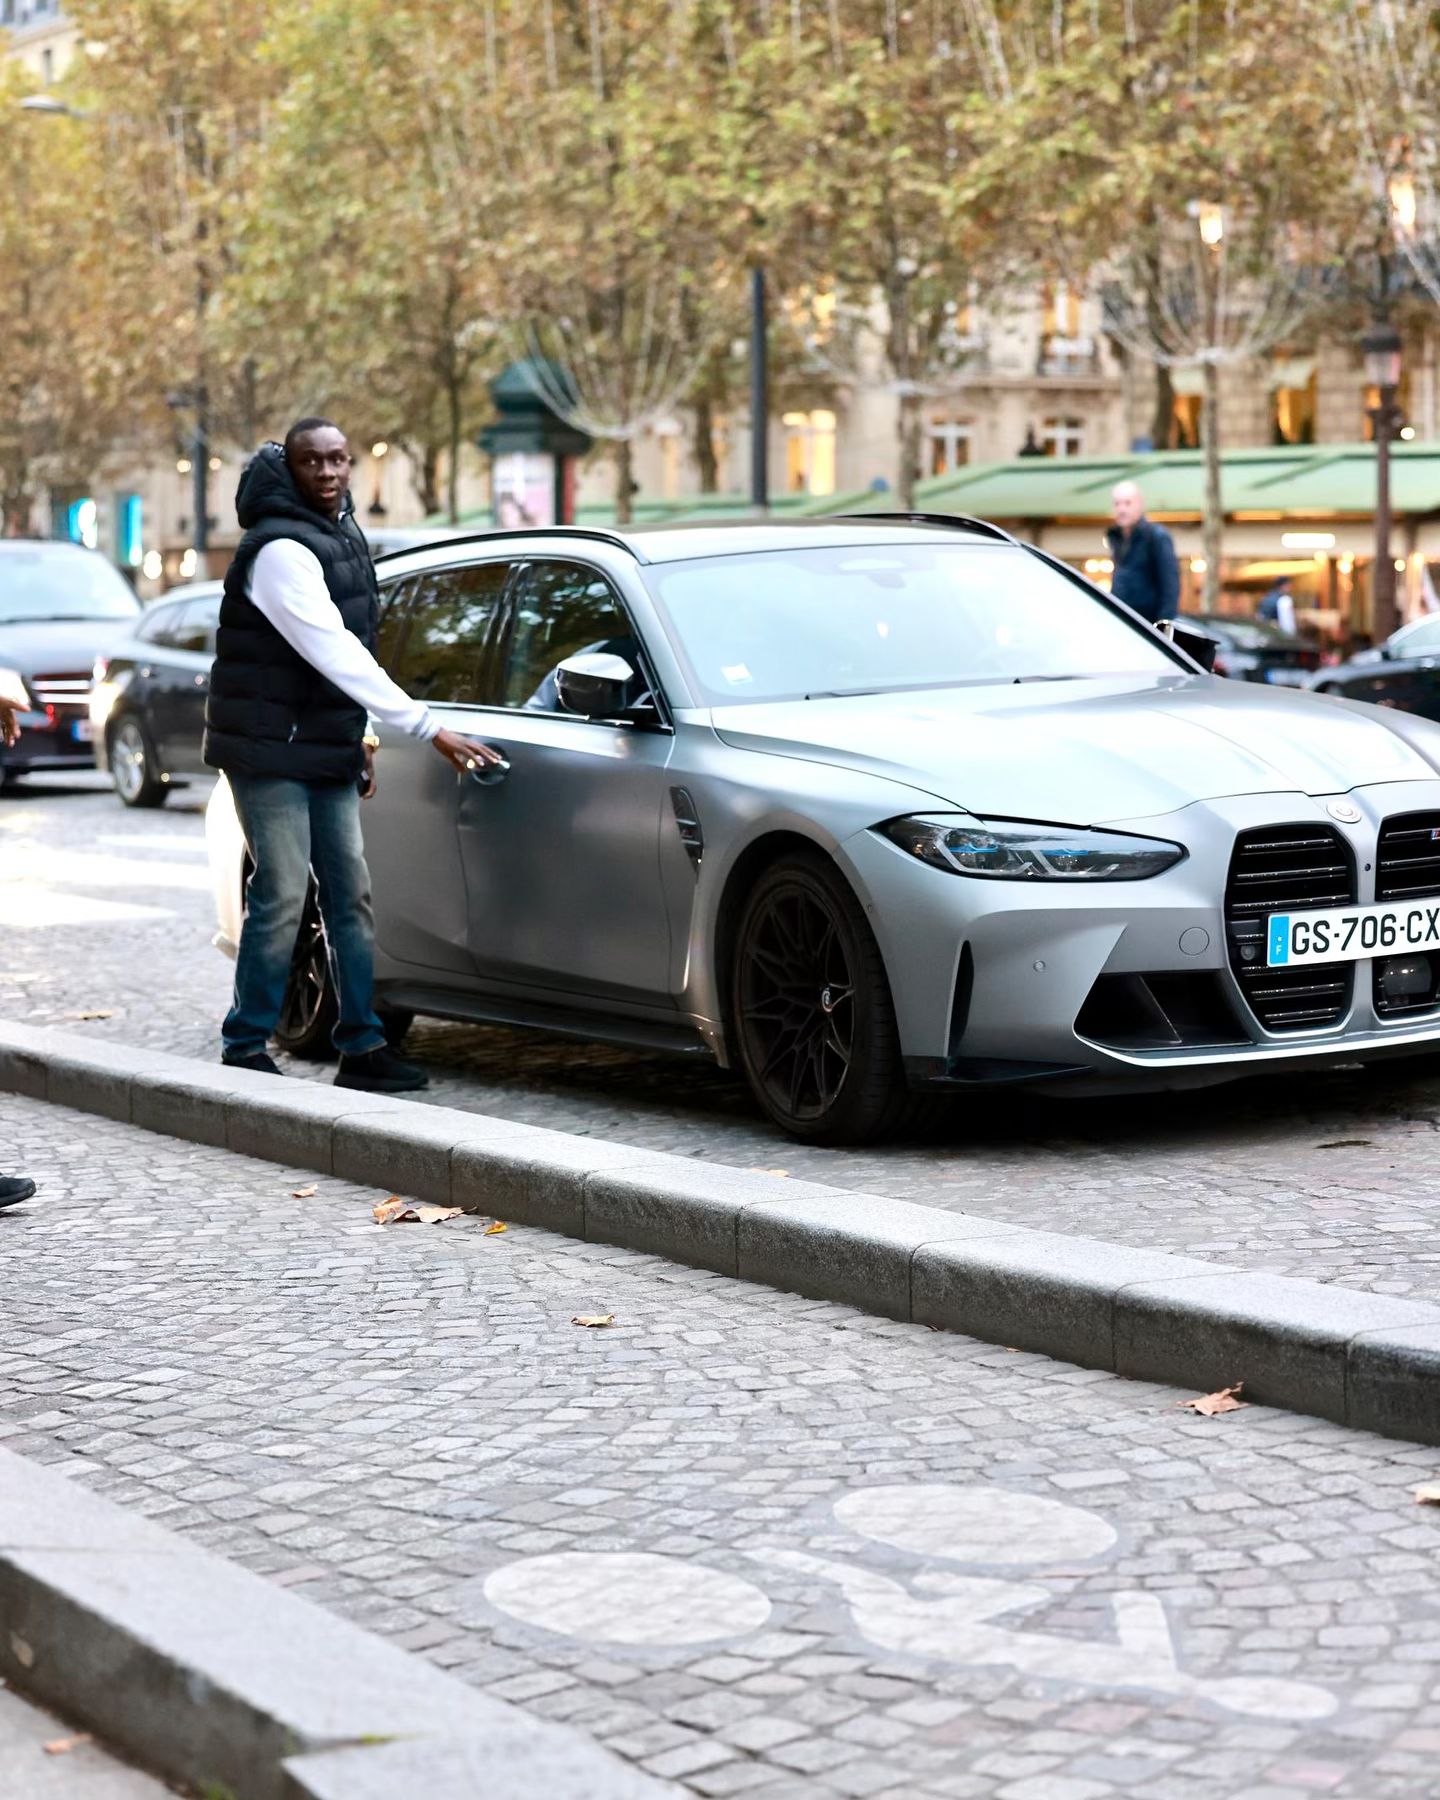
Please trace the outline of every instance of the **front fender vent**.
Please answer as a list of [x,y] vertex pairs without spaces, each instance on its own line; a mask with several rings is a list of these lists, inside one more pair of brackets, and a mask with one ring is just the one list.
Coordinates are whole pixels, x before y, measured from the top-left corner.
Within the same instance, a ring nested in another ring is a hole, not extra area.
[[702,861],[704,846],[703,832],[693,798],[687,789],[676,786],[670,790],[672,806],[680,838],[692,862],[698,871]]

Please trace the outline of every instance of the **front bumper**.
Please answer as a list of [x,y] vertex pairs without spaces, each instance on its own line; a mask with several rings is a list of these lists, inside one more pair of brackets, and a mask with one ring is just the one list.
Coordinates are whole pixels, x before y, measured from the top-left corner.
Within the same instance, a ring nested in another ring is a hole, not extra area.
[[94,749],[89,737],[89,713],[85,707],[55,708],[54,714],[28,713],[19,715],[20,737],[15,745],[0,750],[0,765],[17,772],[89,769],[94,767]]
[[[1188,859],[1160,876],[1139,882],[1065,885],[968,879],[925,866],[873,831],[857,834],[841,847],[843,862],[865,904],[888,968],[905,1064],[913,1084],[945,1086],[1020,1080],[1065,1081],[1099,1075],[1129,1085],[1186,1085],[1222,1080],[1245,1072],[1360,1061],[1440,1046],[1440,1006],[1387,1021],[1375,1010],[1370,960],[1357,962],[1349,1000],[1337,1022],[1315,1029],[1268,1031],[1254,1014],[1232,969],[1225,913],[1226,885],[1237,836],[1245,831],[1282,825],[1312,826],[1339,833],[1354,856],[1357,904],[1373,900],[1377,839],[1387,816],[1440,809],[1440,780],[1376,785],[1343,795],[1363,815],[1355,825],[1335,821],[1326,804],[1343,796],[1260,795],[1201,802],[1165,817],[1103,821],[1107,826],[1182,843]],[[1208,996],[1203,1020],[1179,1042],[1136,1043],[1093,1029],[1098,1012],[1091,1000],[1102,977],[1203,977],[1184,985]]]

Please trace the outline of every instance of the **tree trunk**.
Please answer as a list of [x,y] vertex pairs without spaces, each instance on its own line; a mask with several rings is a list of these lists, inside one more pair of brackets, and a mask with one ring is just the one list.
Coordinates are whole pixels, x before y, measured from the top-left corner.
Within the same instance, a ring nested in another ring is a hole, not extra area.
[[437,446],[427,441],[415,447],[412,453],[412,481],[426,517],[431,516],[440,510],[440,498],[438,477],[439,451]]
[[1174,423],[1174,389],[1170,366],[1155,363],[1155,396],[1150,435],[1155,449],[1164,451],[1172,447],[1172,435]]
[[617,525],[627,525],[633,522],[633,445],[629,437],[615,440],[616,482],[615,512]]
[[1224,520],[1221,487],[1221,439],[1218,365],[1211,359],[1203,364],[1203,400],[1201,426],[1204,455],[1204,498],[1202,540],[1205,565],[1203,611],[1210,615],[1220,611],[1222,545]]
[[460,517],[459,506],[460,459],[462,439],[462,400],[459,382],[452,378],[447,383],[448,465],[447,476],[447,507],[448,523],[458,525]]
[[0,491],[0,536],[8,538],[21,538],[30,536],[33,507],[33,499],[26,481],[22,477],[18,480],[6,481]]
[[919,396],[905,391],[900,397],[899,426],[900,457],[897,490],[897,498],[901,511],[914,511],[916,487],[922,473],[922,414]]
[[694,400],[694,453],[698,471],[700,493],[709,495],[719,492],[719,474],[714,441],[714,411],[711,396],[702,391]]

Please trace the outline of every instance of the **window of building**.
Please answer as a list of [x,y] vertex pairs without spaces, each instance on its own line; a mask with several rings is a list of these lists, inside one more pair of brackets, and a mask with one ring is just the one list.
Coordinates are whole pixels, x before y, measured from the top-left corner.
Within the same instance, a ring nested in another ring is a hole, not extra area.
[[681,427],[679,421],[667,418],[657,421],[654,427],[660,458],[660,490],[662,498],[673,499],[679,497],[682,456]]
[[1178,378],[1199,372],[1198,371],[1172,371],[1178,390],[1172,396],[1170,439],[1167,449],[1199,449],[1201,442],[1203,395],[1198,391],[1181,391]]
[[933,476],[944,475],[971,462],[973,423],[970,419],[960,419],[942,416],[931,419],[929,430],[930,453],[928,473]]
[[1272,441],[1277,444],[1310,444],[1315,442],[1317,399],[1316,359],[1312,356],[1291,356],[1277,353],[1272,362],[1272,386],[1270,398]]
[[1072,417],[1052,417],[1044,419],[1041,437],[1041,442],[1046,455],[1059,458],[1075,457],[1083,454],[1084,436],[1083,420]]
[[782,415],[786,433],[786,479],[788,491],[821,496],[834,493],[836,483],[836,415],[832,410],[818,409],[807,412],[792,412]]
[[1044,287],[1044,318],[1043,329],[1046,336],[1057,336],[1064,339],[1075,339],[1080,335],[1080,293],[1063,280]]

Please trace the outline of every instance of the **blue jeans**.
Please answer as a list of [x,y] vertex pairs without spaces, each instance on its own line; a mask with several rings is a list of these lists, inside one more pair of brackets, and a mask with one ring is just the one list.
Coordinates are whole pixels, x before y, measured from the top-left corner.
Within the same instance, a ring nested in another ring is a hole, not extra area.
[[312,784],[294,780],[232,776],[228,780],[253,867],[237,958],[233,1006],[222,1027],[223,1058],[231,1061],[263,1053],[278,1023],[301,923],[311,870],[315,878],[340,1013],[332,1038],[341,1055],[359,1055],[382,1046],[387,1040],[373,1004],[373,908],[359,822],[360,797],[354,784]]

